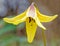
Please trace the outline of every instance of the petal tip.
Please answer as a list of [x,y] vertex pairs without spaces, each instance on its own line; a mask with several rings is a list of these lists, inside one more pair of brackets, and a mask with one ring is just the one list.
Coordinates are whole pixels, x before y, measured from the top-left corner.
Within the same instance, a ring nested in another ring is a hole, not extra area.
[[55,18],[59,16],[57,15],[56,13]]
[[8,18],[3,18],[4,21],[8,23],[12,23],[12,20]]
[[53,20],[58,17],[57,13],[56,15],[54,15],[52,20]]
[[43,29],[46,30],[45,26]]
[[7,18],[3,18],[3,19],[6,23],[7,21],[6,22]]
[[31,42],[33,41],[28,39],[28,43],[33,43]]

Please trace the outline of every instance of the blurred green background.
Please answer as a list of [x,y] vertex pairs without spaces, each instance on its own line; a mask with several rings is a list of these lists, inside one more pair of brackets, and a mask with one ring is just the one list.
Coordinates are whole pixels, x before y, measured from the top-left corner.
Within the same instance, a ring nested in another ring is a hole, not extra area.
[[16,26],[12,24],[9,24],[3,21],[3,18],[6,17],[12,17],[17,15],[21,13],[29,7],[32,2],[35,2],[41,13],[48,15],[53,15],[58,14],[59,15],[54,21],[47,23],[43,23],[43,24],[47,29],[45,32],[47,42],[47,46],[60,46],[60,0],[0,0],[0,46],[44,46],[43,43],[44,45],[43,41],[42,36],[41,30],[42,32],[41,28],[38,27],[37,30],[34,41],[32,41],[34,42],[30,44],[27,42],[26,31],[25,26],[25,22],[20,24]]

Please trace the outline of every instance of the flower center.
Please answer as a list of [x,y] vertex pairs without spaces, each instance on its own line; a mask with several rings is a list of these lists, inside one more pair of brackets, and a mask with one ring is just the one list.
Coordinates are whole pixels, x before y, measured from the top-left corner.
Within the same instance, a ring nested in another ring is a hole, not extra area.
[[29,23],[32,21],[36,22],[35,21],[33,18],[29,17]]

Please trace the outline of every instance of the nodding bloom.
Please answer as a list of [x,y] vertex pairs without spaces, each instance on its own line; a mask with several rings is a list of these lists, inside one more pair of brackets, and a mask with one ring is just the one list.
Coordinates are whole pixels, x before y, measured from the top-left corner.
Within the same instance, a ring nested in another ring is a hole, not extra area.
[[36,32],[37,26],[41,27],[42,29],[46,30],[46,29],[42,24],[41,22],[49,22],[55,19],[58,15],[50,16],[45,15],[39,12],[39,11],[34,5],[34,3],[32,3],[28,8],[27,10],[20,14],[12,18],[3,18],[4,21],[8,23],[10,23],[16,25],[17,25],[23,22],[26,22],[26,27],[27,39],[29,43],[32,43],[33,40]]

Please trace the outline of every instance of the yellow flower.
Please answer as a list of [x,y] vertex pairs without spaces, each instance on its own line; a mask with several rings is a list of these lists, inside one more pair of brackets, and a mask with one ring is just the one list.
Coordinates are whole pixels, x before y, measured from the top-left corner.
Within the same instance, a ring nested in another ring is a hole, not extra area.
[[34,3],[32,3],[26,11],[22,13],[15,17],[11,18],[3,18],[4,21],[8,23],[10,23],[16,25],[17,25],[23,22],[26,22],[26,30],[28,41],[30,44],[33,40],[36,32],[37,26],[37,25],[43,29],[46,30],[46,28],[40,23],[43,22],[49,22],[53,20],[57,17],[57,15],[51,16],[47,16],[43,14],[40,13],[38,9],[34,6]]

